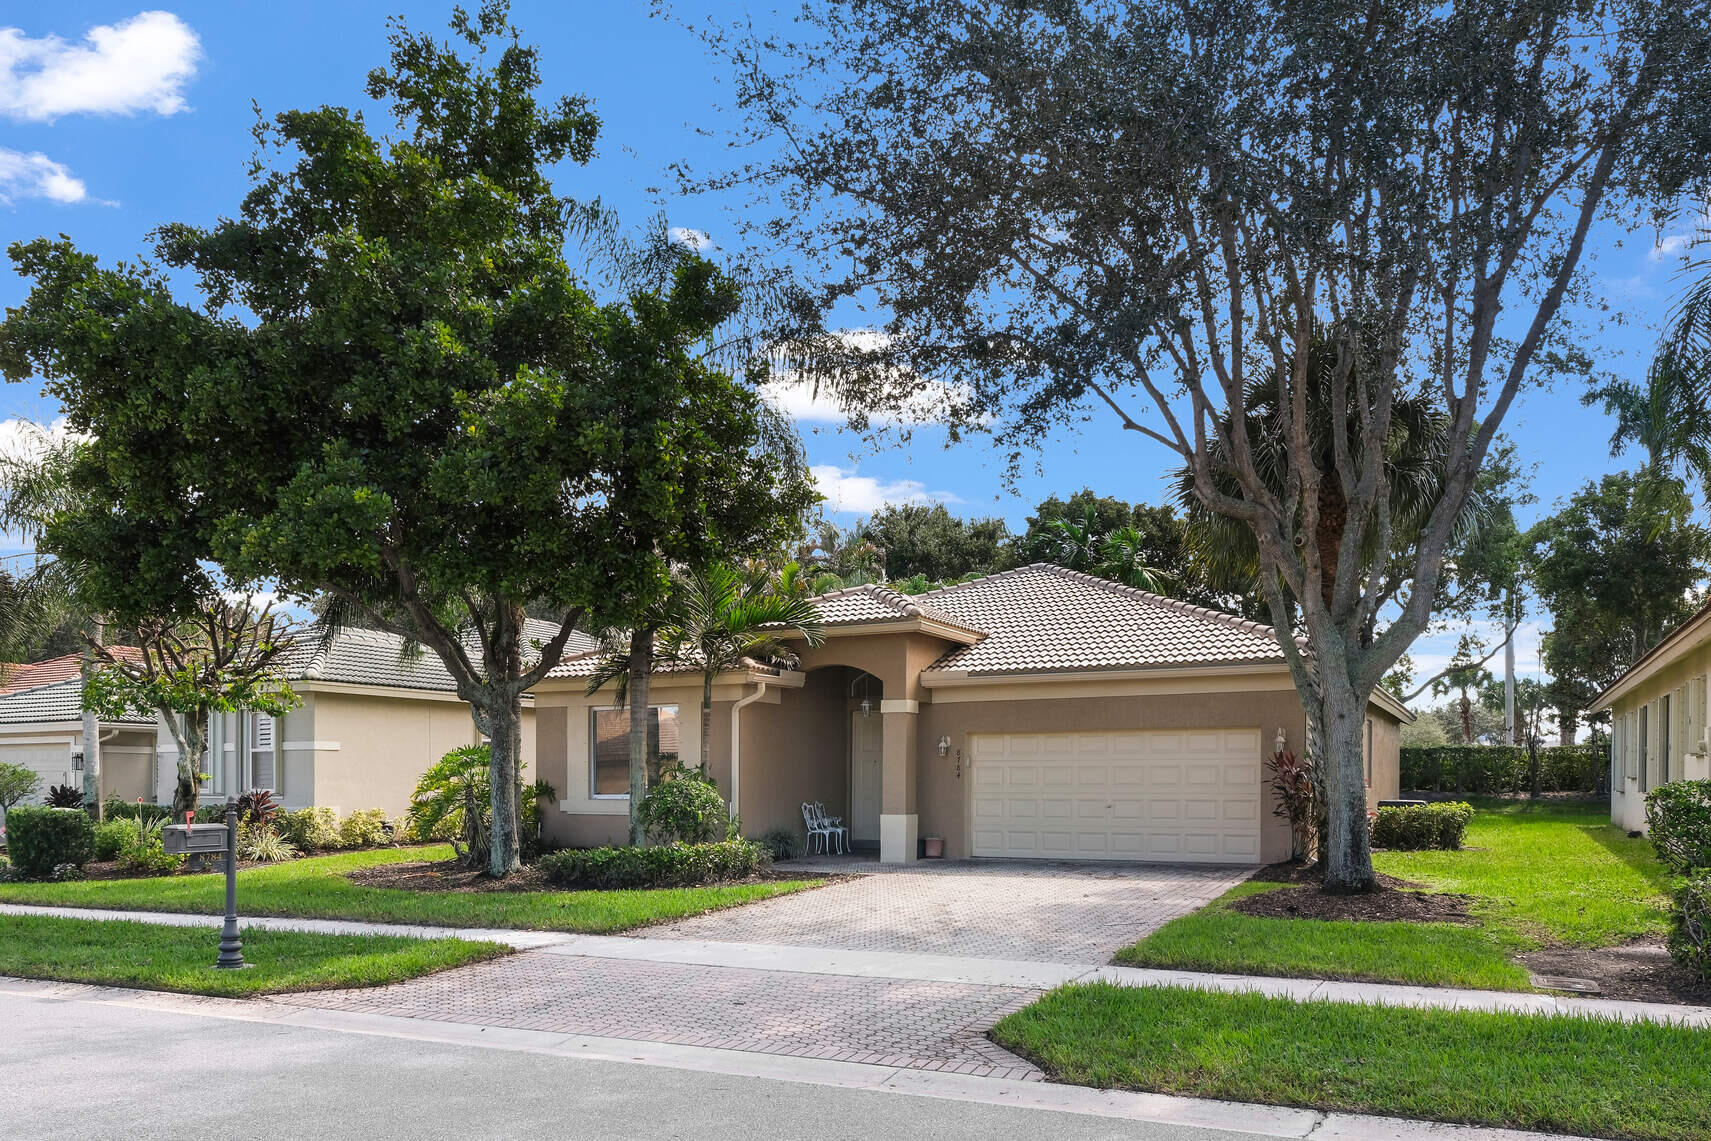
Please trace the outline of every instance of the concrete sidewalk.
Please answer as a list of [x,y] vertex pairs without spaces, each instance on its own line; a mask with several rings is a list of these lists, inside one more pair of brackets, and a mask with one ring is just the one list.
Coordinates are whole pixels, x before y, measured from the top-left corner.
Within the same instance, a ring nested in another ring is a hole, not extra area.
[[[1038,991],[1073,982],[1103,981],[1128,986],[1177,987],[1227,993],[1258,993],[1271,997],[1385,1006],[1566,1015],[1711,1028],[1711,1007],[1393,984],[1234,975],[912,953],[622,936],[596,936],[557,932],[448,928],[311,919],[260,917],[243,920],[246,928],[340,934],[381,934],[487,940],[553,956],[852,978],[900,980]],[[220,917],[171,913],[0,904],[0,915],[38,915],[218,928]]]

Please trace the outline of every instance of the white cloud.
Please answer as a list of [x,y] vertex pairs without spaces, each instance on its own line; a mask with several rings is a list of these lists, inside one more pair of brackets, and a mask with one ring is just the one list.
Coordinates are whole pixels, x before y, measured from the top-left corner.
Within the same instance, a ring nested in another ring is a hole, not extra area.
[[668,237],[672,243],[684,246],[696,253],[700,253],[715,247],[710,235],[704,231],[690,228],[673,226],[668,229]]
[[72,44],[56,36],[27,37],[20,28],[0,28],[0,113],[15,119],[44,122],[74,113],[133,114],[144,111],[169,116],[186,108],[183,92],[201,57],[200,41],[194,31],[172,12],[146,11],[117,23],[90,28],[81,43]]
[[73,432],[64,418],[60,418],[45,426],[34,421],[15,417],[0,421],[0,459],[16,461],[36,459],[51,445],[74,439],[89,439],[85,435]]
[[[970,395],[967,388],[898,371],[896,379],[899,388],[907,386],[909,393],[900,408],[868,412],[868,422],[877,427],[921,426],[946,422],[968,402]],[[765,397],[794,421],[842,426],[848,422],[851,410],[833,393],[790,369],[776,369],[766,386]],[[871,330],[843,330],[834,335],[859,350],[872,350],[885,346],[886,334]]]
[[73,175],[68,168],[39,152],[27,153],[0,147],[0,204],[10,204],[18,198],[45,198],[64,204],[83,202],[88,198],[86,185]]
[[[1409,689],[1447,667],[1454,658],[1460,631],[1447,631],[1423,637],[1408,651],[1414,668],[1414,680]],[[1516,676],[1542,679],[1546,676],[1540,657],[1541,640],[1547,626],[1533,620],[1517,627],[1515,638]],[[1493,622],[1481,622],[1474,625],[1487,650],[1500,644],[1503,634],[1501,624]],[[1409,704],[1418,712],[1441,704],[1446,698],[1434,696],[1428,691]],[[1500,652],[1484,665],[1495,678],[1502,679],[1505,657]]]
[[835,512],[869,514],[887,505],[908,504],[956,503],[961,501],[950,491],[930,490],[921,482],[907,479],[886,481],[859,475],[852,469],[844,469],[834,465],[815,465],[810,468],[810,473],[819,490],[826,498],[826,509]]

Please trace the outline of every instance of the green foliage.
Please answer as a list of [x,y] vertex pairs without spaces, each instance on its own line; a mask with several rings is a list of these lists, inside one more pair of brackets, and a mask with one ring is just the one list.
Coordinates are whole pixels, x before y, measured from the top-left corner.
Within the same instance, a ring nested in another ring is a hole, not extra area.
[[95,825],[92,835],[92,859],[98,862],[113,861],[125,845],[139,837],[139,828],[135,821],[117,818],[109,818]]
[[171,811],[169,806],[121,800],[115,796],[110,796],[103,806],[103,814],[108,819],[144,820],[154,822],[164,822],[170,817]]
[[1690,875],[1711,870],[1711,780],[1670,781],[1652,790],[1646,797],[1647,836],[1661,862],[1675,874]]
[[165,851],[160,826],[141,832],[129,838],[117,855],[117,863],[122,870],[139,875],[168,875],[180,869],[187,859],[184,854],[170,854]]
[[237,841],[237,856],[243,860],[264,863],[274,863],[294,859],[302,853],[271,826],[253,822],[239,825]]
[[85,707],[103,717],[124,717],[164,709],[183,715],[201,716],[250,710],[281,717],[301,703],[289,684],[269,669],[256,673],[244,668],[210,670],[206,664],[177,667],[155,678],[135,678],[114,667],[93,669],[84,690]]
[[1692,973],[1699,982],[1711,984],[1711,872],[1702,871],[1685,880],[1676,890],[1667,945],[1673,959]]
[[94,829],[89,816],[82,809],[20,806],[7,813],[6,827],[9,857],[20,873],[29,877],[47,877],[60,865],[69,864],[81,868],[93,855]]
[[40,776],[33,770],[25,766],[11,763],[0,763],[0,813],[5,813],[15,805],[34,794],[41,782]]
[[800,854],[802,846],[802,840],[793,830],[779,828],[770,830],[759,837],[758,842],[770,850],[773,860],[789,860]]
[[413,790],[406,820],[418,840],[426,840],[452,830],[462,849],[461,856],[475,864],[482,862],[477,856],[485,855],[486,815],[488,802],[490,751],[487,745],[472,745],[451,750],[424,773]]
[[605,890],[640,888],[690,887],[746,879],[769,870],[772,857],[766,846],[748,841],[723,842],[652,847],[612,847],[565,850],[544,855],[539,863],[550,883],[566,887]]
[[[1400,751],[1400,788],[1404,791],[1450,791],[1484,795],[1528,791],[1530,759],[1526,748],[1519,746],[1481,745],[1447,745],[1443,746],[1403,746]],[[1538,748],[1542,792],[1595,792],[1607,763],[1607,750],[1591,745],[1542,747]]]
[[1474,814],[1472,806],[1464,802],[1442,802],[1423,805],[1380,807],[1372,825],[1372,843],[1374,847],[1393,851],[1458,850],[1462,847],[1465,831]]
[[389,823],[385,813],[379,809],[368,809],[352,812],[339,825],[340,848],[355,849],[378,847],[390,842]]
[[1008,528],[1001,518],[962,519],[951,515],[942,504],[894,504],[881,507],[856,528],[883,553],[884,575],[895,584],[918,577],[923,583],[951,581],[972,574],[987,574],[1010,565]]
[[706,844],[726,838],[728,820],[726,805],[712,779],[698,770],[678,768],[665,774],[661,782],[648,792],[638,811],[638,817],[648,838],[657,844]]
[[277,830],[288,842],[301,851],[308,853],[331,851],[340,847],[340,832],[337,818],[332,809],[320,806],[311,806],[296,810],[279,813],[276,823]]

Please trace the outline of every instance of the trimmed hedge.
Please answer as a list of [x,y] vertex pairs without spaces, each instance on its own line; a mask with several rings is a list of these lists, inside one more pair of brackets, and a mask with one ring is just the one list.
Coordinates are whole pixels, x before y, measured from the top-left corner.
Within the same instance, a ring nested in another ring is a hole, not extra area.
[[1461,848],[1465,831],[1474,811],[1471,805],[1461,802],[1444,802],[1424,805],[1381,807],[1372,823],[1371,840],[1374,847],[1402,851],[1434,849],[1457,850]]
[[[1457,792],[1475,794],[1517,793],[1530,791],[1528,750],[1521,746],[1411,746],[1400,749],[1400,788],[1404,791]],[[1596,792],[1608,766],[1607,748],[1588,744],[1539,748],[1541,790],[1548,792]]]
[[1691,972],[1701,983],[1711,983],[1711,873],[1704,873],[1685,880],[1675,893],[1671,930],[1666,944],[1674,961]]
[[653,847],[610,847],[560,851],[545,855],[538,862],[548,882],[559,886],[602,890],[699,886],[752,877],[771,868],[772,854],[766,846],[745,840],[699,844],[682,844]]
[[1646,797],[1648,837],[1662,863],[1677,875],[1689,875],[1699,871],[1711,870],[1711,780],[1689,781],[1671,781],[1654,789]]
[[68,864],[80,869],[93,855],[94,827],[88,814],[81,809],[19,806],[8,811],[6,822],[8,849],[11,862],[24,876],[45,877],[53,873],[56,867]]

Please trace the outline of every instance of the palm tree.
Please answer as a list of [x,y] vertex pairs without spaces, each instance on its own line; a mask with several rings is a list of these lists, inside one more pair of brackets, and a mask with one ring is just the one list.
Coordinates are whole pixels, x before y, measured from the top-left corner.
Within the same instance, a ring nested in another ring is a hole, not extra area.
[[1095,572],[1098,576],[1157,594],[1168,594],[1173,580],[1167,572],[1150,564],[1144,538],[1136,527],[1126,526],[1114,529],[1099,542]]
[[699,769],[709,771],[713,683],[717,675],[753,663],[794,661],[795,654],[783,635],[797,633],[812,647],[820,644],[824,636],[819,609],[811,597],[782,592],[771,578],[745,575],[729,564],[718,564],[702,571],[679,576],[669,596],[667,620],[658,633],[660,661],[700,668],[703,677]]
[[1089,506],[1080,521],[1064,518],[1054,519],[1042,526],[1029,544],[1030,556],[1074,570],[1093,574],[1100,564],[1102,539],[1096,512]]
[[[1334,592],[1341,541],[1349,520],[1347,502],[1336,470],[1335,443],[1340,434],[1355,455],[1365,446],[1357,404],[1365,388],[1355,367],[1345,370],[1338,361],[1339,346],[1322,336],[1309,347],[1306,427],[1319,472],[1317,545],[1323,570],[1321,592],[1328,605]],[[1389,552],[1376,550],[1379,527],[1369,528],[1365,565],[1372,566],[1411,545],[1439,499],[1448,462],[1449,421],[1422,392],[1401,392],[1393,399],[1388,437],[1382,442],[1391,532]],[[1259,555],[1254,531],[1242,520],[1209,510],[1194,492],[1194,472],[1185,466],[1177,471],[1176,500],[1186,515],[1190,548],[1214,589],[1247,595],[1258,588]],[[1243,406],[1248,409],[1246,429],[1258,475],[1272,491],[1284,500],[1291,473],[1284,421],[1276,405],[1279,384],[1269,378],[1251,383]],[[1455,541],[1463,539],[1490,514],[1487,496],[1475,489],[1458,519]],[[1213,483],[1231,498],[1244,498],[1236,478],[1215,442],[1210,448]],[[1347,424],[1342,434],[1334,430],[1332,415],[1337,384],[1344,385]],[[1231,427],[1227,413],[1219,422],[1226,437]]]

